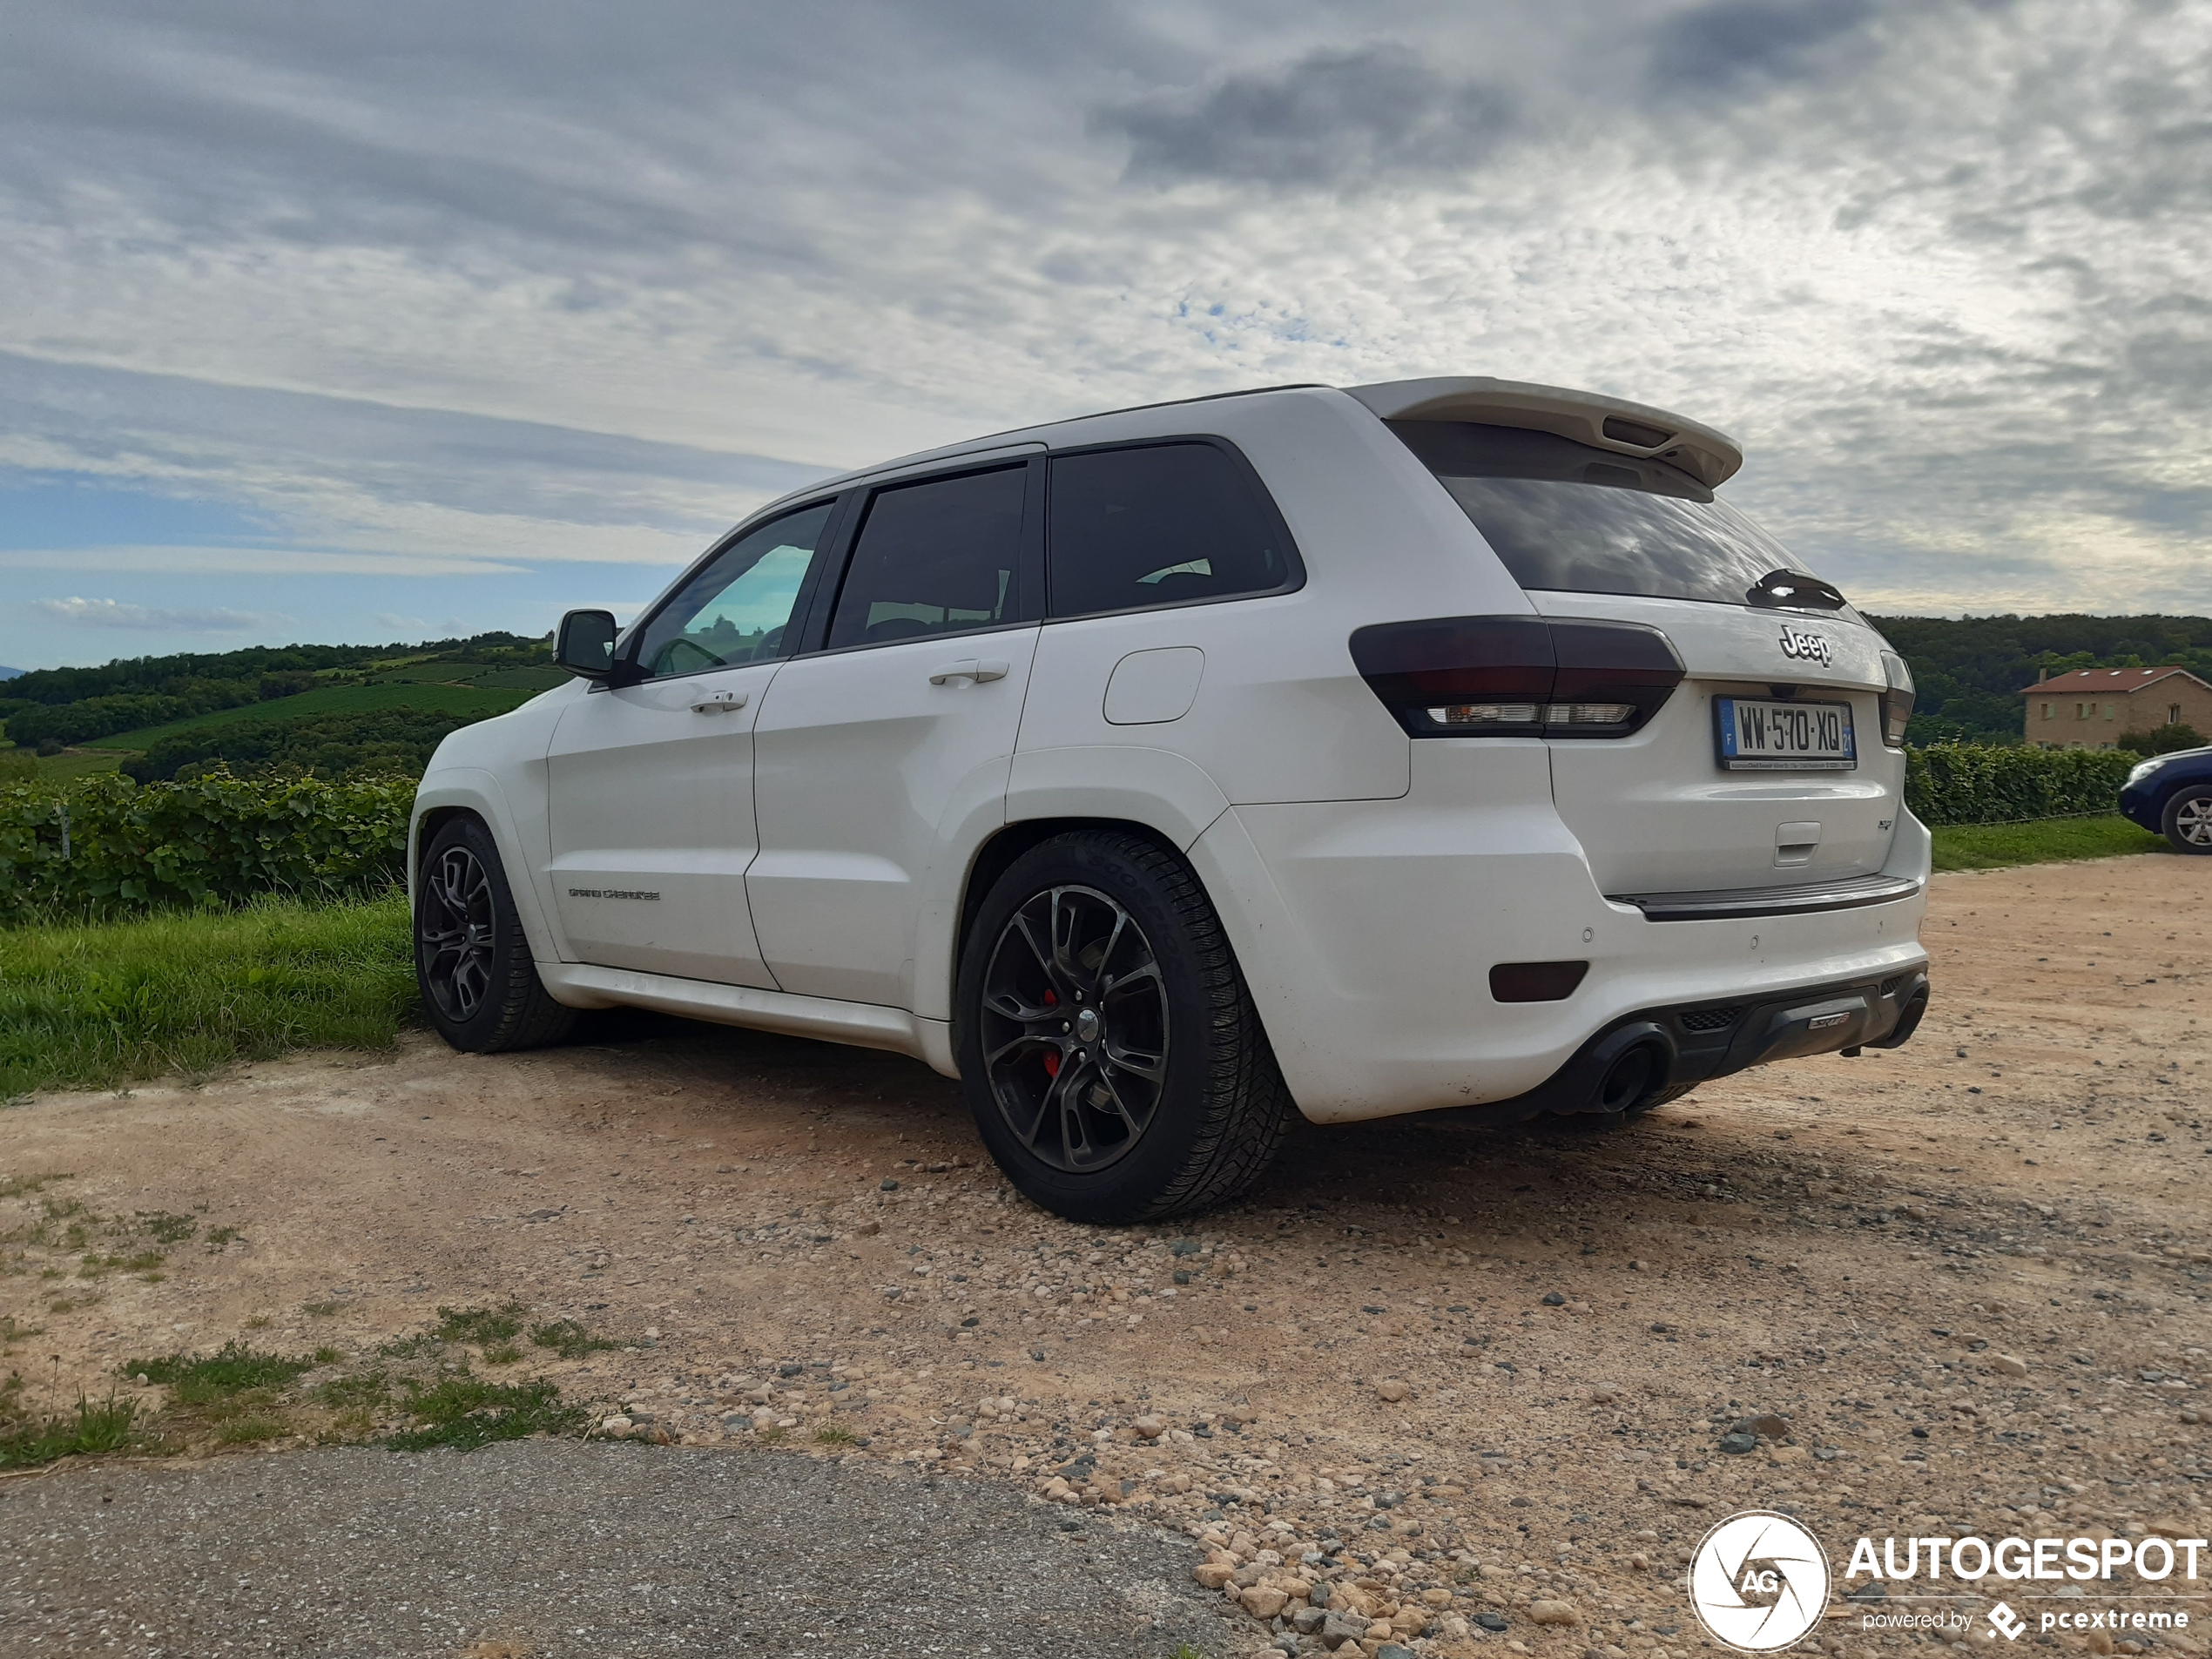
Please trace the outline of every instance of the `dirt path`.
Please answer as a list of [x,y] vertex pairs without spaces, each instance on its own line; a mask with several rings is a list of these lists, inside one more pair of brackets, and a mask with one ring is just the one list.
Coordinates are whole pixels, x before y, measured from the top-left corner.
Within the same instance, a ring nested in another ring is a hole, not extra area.
[[[1701,1650],[1677,1561],[1715,1517],[1752,1502],[1796,1510],[1821,1534],[2207,1527],[2212,1406],[2201,1409],[2212,1278],[2204,1112],[2212,983],[2202,863],[2155,856],[1936,879],[1934,1012],[1906,1050],[1788,1063],[1712,1084],[1618,1136],[1496,1136],[1421,1122],[1301,1131],[1254,1202],[1183,1228],[1102,1230],[1067,1225],[1016,1200],[981,1157],[954,1086],[906,1061],[772,1037],[649,1022],[602,1028],[597,1044],[515,1058],[458,1057],[419,1037],[389,1057],[318,1056],[260,1067],[201,1089],[43,1097],[6,1116],[0,1175],[70,1177],[0,1203],[7,1354],[35,1389],[105,1391],[127,1359],[228,1340],[363,1355],[455,1307],[520,1303],[633,1345],[563,1362],[531,1347],[509,1367],[688,1440],[848,1430],[872,1455],[994,1476],[1276,1550],[1248,1579],[1339,1568],[1345,1600],[1447,1653],[1491,1643],[1470,1617],[1501,1612],[1529,1652]],[[1790,1432],[1733,1456],[1719,1442],[1738,1420],[1775,1413]],[[1534,1600],[1568,1602],[1579,1624],[1532,1624]],[[2166,1650],[2203,1653],[2210,1607]],[[190,1219],[191,1238],[161,1244],[152,1214]],[[1834,1651],[1871,1650],[1838,1622]]]

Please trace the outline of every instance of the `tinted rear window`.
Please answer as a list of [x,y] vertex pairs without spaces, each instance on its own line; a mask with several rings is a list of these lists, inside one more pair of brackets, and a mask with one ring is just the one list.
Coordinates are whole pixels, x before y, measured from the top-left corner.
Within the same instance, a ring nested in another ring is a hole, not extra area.
[[882,489],[873,499],[853,552],[827,640],[831,647],[884,644],[928,635],[967,631],[996,625],[1012,618],[1028,468],[1020,466]]
[[1293,577],[1287,537],[1240,462],[1209,443],[1184,442],[1057,455],[1051,462],[1049,567],[1051,614],[1062,617],[1173,604],[1187,604],[1283,590]]
[[1595,449],[1548,433],[1466,423],[1396,421],[1388,426],[1443,484],[1524,589],[1630,595],[1743,604],[1759,578],[1779,570],[1812,574],[1770,536],[1693,479],[1669,466]]

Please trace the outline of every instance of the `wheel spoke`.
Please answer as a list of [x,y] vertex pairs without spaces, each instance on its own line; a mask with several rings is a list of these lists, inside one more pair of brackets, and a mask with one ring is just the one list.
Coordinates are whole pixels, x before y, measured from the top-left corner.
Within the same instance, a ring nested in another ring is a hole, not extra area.
[[1080,912],[1069,889],[1055,889],[1051,896],[1051,969],[1056,978],[1071,986],[1082,985],[1085,978],[1081,964],[1075,957],[1073,941]]
[[1163,1080],[1165,1069],[1165,1055],[1123,1048],[1110,1041],[1101,1045],[1105,1060],[1113,1068],[1130,1074],[1157,1087]]
[[[1022,911],[1017,912],[1001,941],[1007,937],[1017,937],[1027,948],[1039,970],[1050,979],[1054,973],[1050,947],[1038,942],[1028,911],[1033,907],[1024,907]],[[1046,919],[1048,933],[1051,925],[1049,914]]]
[[1058,1045],[1053,1039],[1038,1033],[1022,1032],[984,1055],[986,1068],[995,1069],[1006,1056],[1025,1050],[1056,1050]]
[[1149,1124],[1153,1103],[1147,1103],[1142,1118],[1132,1110],[1114,1082],[1109,1070],[1102,1065],[1097,1071],[1098,1082],[1105,1089],[1117,1115],[1126,1126],[1128,1140],[1133,1143]]

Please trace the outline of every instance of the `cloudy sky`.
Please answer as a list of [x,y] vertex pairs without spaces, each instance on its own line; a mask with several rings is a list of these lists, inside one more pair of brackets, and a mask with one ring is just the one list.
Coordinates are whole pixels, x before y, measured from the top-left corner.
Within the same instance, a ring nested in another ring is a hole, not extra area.
[[936,0],[931,4],[246,0],[33,0],[0,20],[0,662],[23,667],[233,644],[544,629],[570,604],[637,604],[708,538],[763,499],[821,473],[1025,421],[1244,386],[1476,373],[1581,386],[1676,408],[1739,436],[1750,457],[1730,495],[1870,609],[2212,610],[2212,7],[2130,0],[1563,0],[1315,5],[1298,0]]

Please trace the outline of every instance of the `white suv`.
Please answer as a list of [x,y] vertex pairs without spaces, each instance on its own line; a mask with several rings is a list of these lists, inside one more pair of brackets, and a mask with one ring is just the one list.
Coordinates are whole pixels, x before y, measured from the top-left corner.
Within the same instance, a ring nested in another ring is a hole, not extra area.
[[1617,1123],[1703,1080],[1776,1058],[1902,1043],[1925,1009],[1927,957],[1919,943],[1931,841],[1903,803],[1905,665],[1832,589],[1712,493],[1742,462],[1730,439],[1667,412],[1599,396],[1487,379],[1445,378],[1343,389],[1299,386],[1121,411],[992,437],[849,475],[769,506],[715,547],[624,632],[601,610],[564,617],[556,654],[577,682],[446,738],[420,788],[410,853],[421,982],[435,1024],[459,1049],[506,1050],[554,1040],[577,1009],[620,1004],[900,1051],[961,1081],[983,1141],[1018,1188],[1066,1217],[1113,1222],[1189,1211],[1243,1191],[1268,1165],[1295,1109],[1322,1123],[1444,1109],[1501,1123],[1547,1113]]

